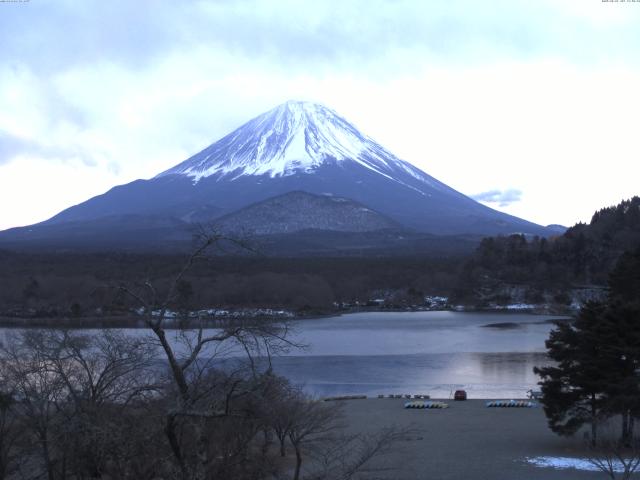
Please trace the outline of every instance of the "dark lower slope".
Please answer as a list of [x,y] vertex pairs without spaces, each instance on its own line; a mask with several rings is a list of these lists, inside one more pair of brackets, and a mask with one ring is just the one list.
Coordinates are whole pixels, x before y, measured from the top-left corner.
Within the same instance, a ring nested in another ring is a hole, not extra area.
[[471,254],[481,241],[481,237],[475,236],[441,236],[412,232],[393,230],[381,230],[370,232],[335,232],[311,230],[306,230],[290,234],[266,235],[255,238],[254,243],[258,251],[278,256],[299,257],[450,257],[464,256]]
[[194,184],[190,178],[179,175],[169,175],[149,180],[140,180],[118,187],[62,212],[44,223],[50,224],[71,221],[81,221],[94,219],[109,215],[137,214],[171,216],[188,221],[208,221],[265,199],[293,191],[303,191],[318,195],[330,194],[351,199],[390,218],[405,227],[428,233],[445,235],[456,234],[469,234],[486,235],[520,233],[545,236],[549,233],[544,227],[491,209],[434,180],[431,188],[425,188],[425,184],[409,176],[402,184],[359,165],[351,165],[347,168],[337,163],[328,163],[311,173],[298,173],[281,177],[257,176],[243,176],[233,180],[228,177],[209,176]]
[[[145,253],[187,253],[193,249],[195,242],[194,236],[200,227],[173,219],[133,215],[107,217],[98,221],[88,222],[70,222],[61,224],[37,226],[31,229],[16,229],[4,232],[0,237],[0,248],[14,251],[35,252],[90,252],[113,251]],[[249,232],[227,233],[242,239],[254,254],[285,257],[324,256],[347,257],[385,256],[446,256],[470,254],[479,243],[481,238],[477,236],[438,236],[395,229],[355,232],[351,232],[311,229],[307,229],[289,233],[253,234]],[[225,251],[245,256],[250,253],[227,244]]]
[[215,224],[221,231],[247,233],[255,235],[268,235],[292,233],[307,230],[350,232],[367,232],[385,229],[401,229],[400,225],[363,205],[346,198],[323,195],[314,195],[306,192],[296,191],[277,196],[251,205],[216,220]]
[[176,219],[149,215],[136,215],[130,214],[106,216],[96,220],[78,221],[50,224],[40,224],[29,227],[11,229],[0,233],[0,247],[12,250],[82,251],[121,250],[130,251],[164,251],[183,250],[192,244],[194,226]]

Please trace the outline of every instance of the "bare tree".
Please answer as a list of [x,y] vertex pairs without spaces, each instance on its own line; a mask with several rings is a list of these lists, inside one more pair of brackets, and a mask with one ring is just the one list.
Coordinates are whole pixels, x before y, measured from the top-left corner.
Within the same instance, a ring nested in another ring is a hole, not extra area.
[[291,406],[291,422],[288,435],[291,443],[294,449],[296,460],[293,480],[299,480],[300,478],[303,456],[303,449],[306,443],[315,440],[319,437],[323,437],[340,428],[338,421],[341,417],[340,405],[336,403],[331,405],[321,401],[304,399],[304,397],[299,397]]
[[22,341],[28,347],[39,352],[51,374],[57,375],[64,383],[69,400],[80,410],[97,407],[107,404],[123,407],[135,399],[151,393],[158,389],[153,367],[156,350],[143,339],[137,339],[114,330],[102,329],[94,337],[66,330],[42,330],[26,332]]
[[78,472],[86,472],[96,478],[103,473],[108,462],[116,460],[114,453],[118,451],[116,441],[122,441],[122,417],[126,408],[133,403],[138,404],[155,393],[159,387],[156,374],[153,368],[154,350],[147,342],[125,335],[119,331],[102,330],[96,336],[90,337],[67,331],[47,331],[36,346],[46,355],[53,374],[59,376],[66,386],[67,402],[61,413],[65,418],[63,439],[74,453],[68,464]]
[[10,347],[4,349],[5,380],[11,387],[19,401],[15,408],[28,432],[41,445],[40,456],[49,479],[66,478],[70,475],[99,477],[105,470],[107,463],[117,460],[114,456],[119,450],[116,442],[122,439],[122,418],[125,409],[135,401],[145,400],[157,387],[151,367],[153,356],[146,344],[117,332],[103,330],[95,337],[59,330],[29,330],[13,336]]
[[315,463],[315,472],[307,477],[308,480],[351,480],[355,478],[364,478],[371,480],[375,478],[374,474],[389,470],[390,469],[375,465],[375,460],[392,452],[399,441],[413,436],[417,433],[414,429],[387,427],[374,434],[357,434],[347,435],[343,434],[330,438],[320,447],[312,450],[312,457]]
[[282,458],[286,456],[286,445],[290,433],[299,417],[300,404],[305,400],[301,392],[290,384],[286,379],[274,376],[270,388],[266,391],[265,400],[264,415],[267,421],[267,427],[272,430],[278,440],[279,450],[279,454]]
[[[168,364],[175,404],[167,410],[164,430],[183,479],[204,479],[212,463],[210,455],[209,430],[214,427],[212,421],[233,416],[244,416],[243,412],[233,411],[231,400],[261,390],[253,356],[271,355],[273,351],[284,348],[290,343],[287,337],[288,327],[287,323],[249,319],[220,321],[214,329],[206,330],[202,319],[189,319],[173,325],[179,328],[172,342],[169,337],[167,328],[170,320],[174,321],[176,305],[180,297],[180,288],[188,271],[212,249],[225,247],[246,248],[246,243],[215,232],[200,232],[197,246],[163,294],[149,279],[137,288],[121,284],[118,289],[134,299],[143,310],[146,325],[150,328]],[[250,362],[253,380],[247,383],[240,375],[222,388],[208,374],[216,365],[214,360],[227,356],[234,351],[243,351]],[[190,449],[185,449],[184,434],[186,428],[196,444],[187,443]]]
[[[381,467],[373,465],[373,460],[390,453],[397,442],[417,432],[410,429],[400,429],[393,427],[384,428],[374,434],[344,434],[342,405],[338,403],[329,404],[325,402],[312,399],[297,389],[287,386],[279,398],[275,400],[279,407],[270,414],[273,428],[281,442],[281,455],[284,451],[283,433],[287,435],[295,454],[295,464],[292,476],[293,480],[350,480],[362,475],[369,480],[373,478],[373,473],[385,470]],[[303,461],[306,457],[308,466],[303,473]]]
[[15,400],[10,392],[6,391],[0,387],[0,480],[4,480],[9,478],[19,470],[21,457],[19,447],[19,443],[23,435],[23,432],[18,423],[18,416],[15,411]]
[[634,473],[640,469],[640,438],[633,436],[633,432],[630,433],[630,438],[620,439],[612,429],[610,423],[604,423],[600,427],[601,433],[595,445],[589,442],[589,454],[587,458],[588,462],[606,475],[612,480],[616,480],[619,476],[623,480],[627,480],[631,478]]
[[[5,380],[14,394],[19,400],[19,408],[23,426],[38,447],[37,456],[48,480],[54,480],[65,477],[65,453],[60,447],[58,426],[60,422],[60,405],[65,399],[65,385],[59,377],[51,374],[51,369],[45,354],[32,346],[29,342],[37,332],[27,332],[21,336],[15,336],[9,340],[3,350],[3,372]],[[23,452],[25,456],[36,452]]]

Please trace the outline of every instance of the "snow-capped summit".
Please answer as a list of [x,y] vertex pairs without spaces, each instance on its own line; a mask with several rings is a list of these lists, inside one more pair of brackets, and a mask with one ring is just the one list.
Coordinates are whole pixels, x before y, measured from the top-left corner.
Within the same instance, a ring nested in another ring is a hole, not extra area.
[[276,177],[292,175],[296,173],[314,173],[317,168],[326,164],[340,164],[346,162],[354,162],[374,172],[391,179],[400,171],[432,185],[431,179],[410,164],[397,158],[332,110],[320,104],[291,100],[253,119],[199,153],[156,177],[179,174],[191,177],[196,181],[214,175],[233,179],[247,175]]

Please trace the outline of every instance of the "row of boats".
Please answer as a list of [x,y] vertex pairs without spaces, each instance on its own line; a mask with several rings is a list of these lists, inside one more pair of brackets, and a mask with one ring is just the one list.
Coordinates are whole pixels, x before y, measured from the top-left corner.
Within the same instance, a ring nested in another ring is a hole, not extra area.
[[448,404],[443,402],[435,401],[413,401],[404,403],[404,408],[409,409],[443,409],[448,408]]
[[537,406],[537,404],[533,402],[529,401],[519,400],[507,400],[509,401],[501,400],[497,400],[495,401],[490,401],[486,403],[486,407],[493,407],[516,408],[532,408]]
[[[537,404],[530,401],[508,400],[495,400],[486,402],[486,407],[491,408],[532,408],[537,406]],[[448,403],[437,401],[409,401],[404,404],[404,409],[444,409],[449,407]]]

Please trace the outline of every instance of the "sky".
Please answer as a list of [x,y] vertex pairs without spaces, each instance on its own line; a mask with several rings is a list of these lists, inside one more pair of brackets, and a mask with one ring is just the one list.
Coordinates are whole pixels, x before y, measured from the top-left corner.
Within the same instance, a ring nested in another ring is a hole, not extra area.
[[600,0],[324,0],[320,2],[284,0],[191,1],[131,0],[32,0],[0,4],[0,229],[36,223],[119,184],[152,177],[196,153],[255,116],[290,99],[313,101],[329,106],[390,151],[452,187],[496,209],[539,223],[569,225],[588,220],[595,211],[640,193],[640,2],[607,2]]

